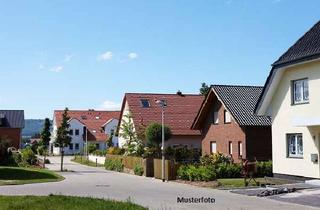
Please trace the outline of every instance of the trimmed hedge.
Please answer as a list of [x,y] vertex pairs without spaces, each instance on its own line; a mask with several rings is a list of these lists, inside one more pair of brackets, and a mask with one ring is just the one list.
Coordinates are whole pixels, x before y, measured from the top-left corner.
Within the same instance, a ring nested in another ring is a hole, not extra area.
[[[130,156],[114,155],[106,155],[106,159],[105,164],[106,169],[110,170],[121,171],[125,168],[132,170],[137,170],[137,174],[139,170],[141,171],[140,167],[141,169],[142,167],[142,175],[144,171],[143,168],[143,158],[139,157]],[[139,168],[139,169],[137,168],[138,166]]]
[[185,180],[194,181],[211,181],[216,180],[216,174],[214,168],[209,166],[202,166],[188,165],[184,165],[180,167],[177,172],[178,178]]
[[260,177],[269,176],[269,177],[273,176],[272,165],[272,161],[263,161],[261,162],[257,162],[257,176]]
[[121,159],[108,158],[110,159],[106,159],[105,163],[105,167],[107,170],[111,170],[121,172],[123,171],[123,165]]

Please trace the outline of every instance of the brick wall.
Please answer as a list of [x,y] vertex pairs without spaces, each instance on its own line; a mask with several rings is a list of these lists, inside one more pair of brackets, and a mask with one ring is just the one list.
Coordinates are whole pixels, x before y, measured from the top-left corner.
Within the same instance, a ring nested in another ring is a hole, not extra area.
[[[224,121],[224,112],[225,108],[218,100],[207,114],[207,119],[205,120],[205,124],[202,130],[203,137],[202,144],[202,154],[210,154],[211,147],[210,143],[212,141],[216,142],[217,152],[220,152],[229,155],[229,142],[232,142],[232,156],[235,162],[240,162],[239,155],[239,151],[238,143],[242,141],[242,157],[246,159],[246,150],[245,133],[243,129],[231,118],[231,123],[225,124]],[[218,114],[219,122],[218,124],[213,124],[214,110],[218,110]]]
[[11,146],[12,146],[18,149],[19,147],[20,149],[21,135],[21,129],[19,128],[0,128],[0,137],[4,137],[10,140]]

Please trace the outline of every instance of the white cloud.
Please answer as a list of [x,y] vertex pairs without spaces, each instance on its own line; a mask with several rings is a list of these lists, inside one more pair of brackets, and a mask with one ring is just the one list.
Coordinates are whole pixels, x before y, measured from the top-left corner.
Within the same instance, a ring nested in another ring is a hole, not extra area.
[[116,110],[120,110],[121,106],[121,104],[119,103],[113,102],[115,101],[106,100],[97,108],[105,110],[112,110],[110,111]]
[[68,62],[75,56],[72,54],[66,54],[64,57],[64,62]]
[[108,52],[102,53],[102,54],[98,56],[98,60],[102,61],[105,60],[111,60],[113,56],[113,53],[110,51],[106,51]]
[[138,54],[134,52],[132,52],[128,54],[128,58],[132,60],[135,59],[139,58],[138,57]]
[[40,69],[38,70],[43,70],[45,68],[44,65],[40,64],[38,68]]
[[51,68],[50,68],[49,72],[50,71],[58,73],[60,72],[65,68],[63,66],[55,66]]

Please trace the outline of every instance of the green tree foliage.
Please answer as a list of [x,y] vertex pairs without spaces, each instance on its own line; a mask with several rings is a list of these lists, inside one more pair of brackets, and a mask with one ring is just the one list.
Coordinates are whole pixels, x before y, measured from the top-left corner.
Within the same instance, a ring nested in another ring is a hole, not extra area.
[[41,138],[40,144],[42,148],[41,148],[44,158],[43,167],[45,167],[46,157],[50,140],[51,138],[51,133],[50,131],[51,123],[49,119],[50,118],[46,118],[44,124],[44,126],[40,134],[40,140]]
[[109,148],[113,147],[113,141],[112,143],[113,135],[110,135],[107,140],[106,143],[107,147]]
[[142,140],[139,139],[135,131],[135,130],[131,113],[124,115],[121,125],[121,133],[118,134],[123,138],[126,139],[126,142],[124,146],[125,152],[124,156],[125,155],[140,156],[143,154],[144,150],[144,146]]
[[71,138],[69,135],[69,126],[70,128],[69,122],[68,122],[70,118],[68,115],[68,108],[65,108],[62,118],[62,121],[60,125],[57,130],[57,134],[55,140],[55,146],[59,147],[60,148],[61,158],[61,166],[60,170],[63,171],[63,162],[64,152],[64,148],[69,146],[71,142]]
[[88,153],[91,154],[95,151],[97,150],[97,148],[96,144],[92,143],[91,143],[89,144],[88,145]]
[[210,89],[210,88],[206,83],[202,83],[201,86],[200,90],[199,90],[201,95],[202,95],[206,96],[208,93]]
[[[158,123],[152,123],[148,126],[147,127],[145,133],[146,138],[149,144],[155,146],[159,147],[162,141],[162,125]],[[172,133],[169,127],[165,125],[164,128],[164,133],[165,141],[166,141],[171,138]]]

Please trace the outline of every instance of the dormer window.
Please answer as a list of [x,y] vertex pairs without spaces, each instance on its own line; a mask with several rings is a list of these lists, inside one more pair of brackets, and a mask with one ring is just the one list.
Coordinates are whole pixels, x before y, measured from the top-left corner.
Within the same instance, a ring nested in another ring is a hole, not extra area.
[[148,99],[141,99],[140,102],[141,100],[141,104],[143,108],[149,108],[150,107],[150,103]]
[[98,116],[96,116],[95,119],[97,119],[97,120],[101,118]]
[[308,79],[299,79],[301,80],[296,80],[292,82],[292,98],[293,104],[299,104],[308,103],[309,101],[309,94]]
[[96,133],[96,130],[92,130],[93,133]]

